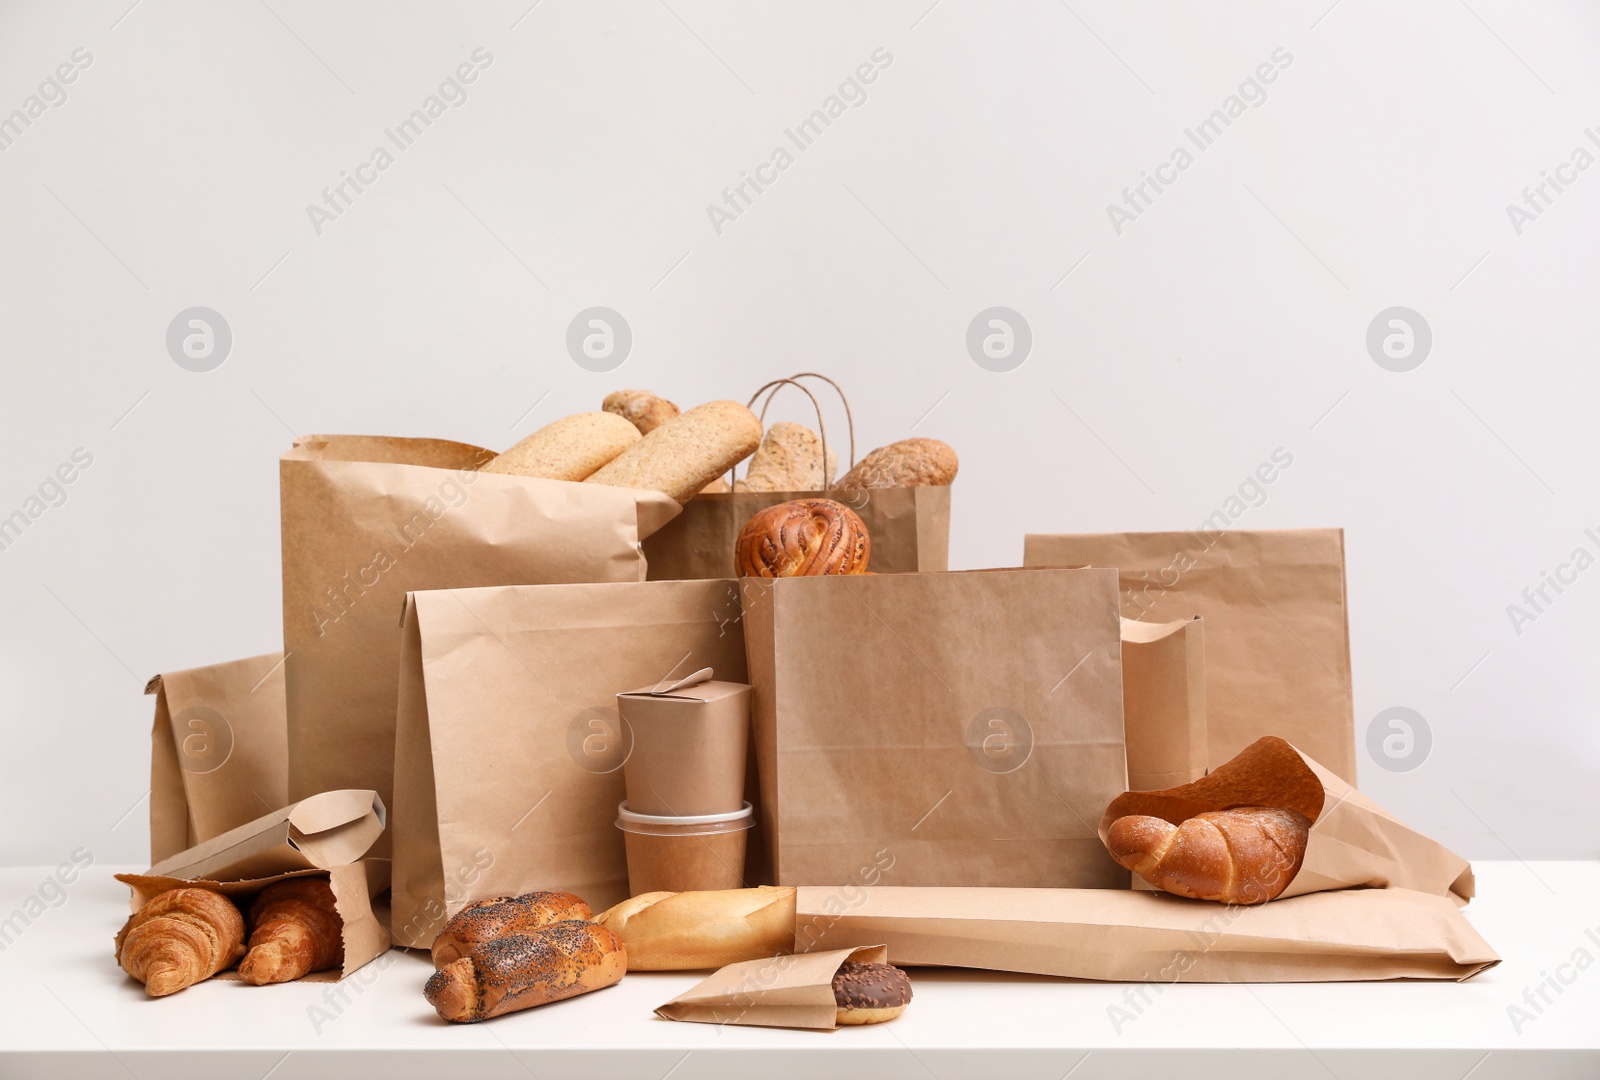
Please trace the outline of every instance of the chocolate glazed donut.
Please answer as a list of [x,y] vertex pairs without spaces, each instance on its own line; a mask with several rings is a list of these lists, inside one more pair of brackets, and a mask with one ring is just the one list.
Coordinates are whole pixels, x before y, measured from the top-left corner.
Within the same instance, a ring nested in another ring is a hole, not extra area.
[[910,980],[904,971],[889,964],[846,961],[834,976],[832,986],[837,1008],[836,1025],[855,1025],[879,1023],[894,1019],[903,1013],[912,996]]
[[735,559],[737,575],[769,578],[836,574],[859,574],[867,572],[871,543],[865,525],[853,509],[829,499],[805,499],[778,504],[753,516],[744,526],[736,540]]

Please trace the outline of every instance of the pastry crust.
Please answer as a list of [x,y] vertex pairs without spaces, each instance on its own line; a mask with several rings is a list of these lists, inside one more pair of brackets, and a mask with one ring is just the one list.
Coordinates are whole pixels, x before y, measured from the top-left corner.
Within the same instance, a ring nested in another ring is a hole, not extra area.
[[292,981],[311,973],[344,965],[343,925],[329,880],[321,877],[291,878],[268,886],[259,893],[249,908],[248,923],[250,931],[248,950],[238,967],[241,980],[256,985]]
[[150,997],[164,996],[179,991],[229,968],[243,955],[244,919],[231,899],[217,892],[203,888],[184,887],[160,893],[128,919],[114,940],[118,963],[129,975],[143,983]]
[[829,499],[804,499],[779,504],[755,514],[741,530],[735,544],[735,566],[737,575],[769,578],[866,573],[871,551],[870,537],[862,519],[846,505]]
[[848,490],[895,487],[942,486],[952,484],[960,465],[953,448],[939,440],[924,438],[911,438],[889,444],[872,451],[852,468],[838,483],[839,488]]
[[1234,904],[1260,904],[1280,896],[1301,868],[1311,821],[1296,810],[1285,808],[1241,807],[1199,814],[1176,825],[1155,816],[1131,815],[1117,819],[1108,830],[1106,844],[1113,859],[1158,889],[1184,897]]

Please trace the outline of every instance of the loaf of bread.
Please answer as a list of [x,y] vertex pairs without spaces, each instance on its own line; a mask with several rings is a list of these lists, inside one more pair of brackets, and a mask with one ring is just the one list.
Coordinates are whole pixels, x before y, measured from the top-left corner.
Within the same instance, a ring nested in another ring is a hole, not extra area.
[[434,972],[425,984],[424,995],[444,1020],[455,1022],[474,1022],[576,996],[620,982],[628,967],[625,947],[608,928],[585,921],[562,921],[530,934],[513,934],[485,943]]
[[715,969],[734,962],[790,954],[793,950],[796,915],[795,890],[791,887],[762,886],[748,889],[672,893],[660,891],[638,895],[598,915],[595,922],[614,931],[626,948],[629,971]]
[[1158,817],[1139,815],[1125,816],[1110,824],[1106,844],[1113,859],[1158,889],[1184,897],[1234,904],[1258,904],[1277,898],[1298,873],[1304,857],[1310,826],[1309,818],[1291,808],[1243,807],[1198,814],[1177,825]]
[[735,483],[734,490],[758,492],[781,491],[808,491],[825,489],[834,477],[837,465],[836,458],[831,448],[827,452],[825,461],[821,441],[816,433],[801,424],[781,420],[769,428],[751,460],[745,477]]
[[752,516],[735,540],[735,566],[737,575],[769,578],[866,573],[871,549],[870,537],[860,517],[846,505],[829,499],[803,499],[777,504]]
[[131,976],[145,985],[148,996],[157,997],[180,991],[234,965],[244,953],[244,919],[233,901],[223,894],[204,888],[182,887],[158,894],[128,919],[115,938],[116,961]]
[[696,407],[656,428],[608,464],[587,478],[585,482],[665,492],[681,504],[689,501],[711,481],[747,457],[758,447],[762,436],[761,421],[746,407],[733,401],[714,401]]
[[508,935],[531,933],[558,922],[591,919],[592,911],[587,903],[572,893],[537,891],[519,896],[503,896],[470,903],[447,921],[432,944],[432,958],[436,968],[441,968],[488,942]]
[[328,877],[304,877],[282,880],[266,887],[252,902],[248,915],[249,936],[247,953],[238,965],[241,980],[256,985],[292,981],[311,973],[341,966],[344,961],[343,924]]
[[850,490],[869,488],[940,486],[952,484],[960,465],[952,447],[938,440],[925,438],[909,438],[875,449],[854,466],[838,483],[838,488]]
[[607,395],[603,402],[603,410],[620,416],[632,423],[642,435],[647,435],[656,428],[679,415],[680,411],[677,405],[648,391],[636,390],[620,390]]
[[639,430],[625,419],[610,412],[586,412],[565,417],[541,428],[483,466],[480,471],[568,481],[584,480],[642,439]]
[[726,479],[720,475],[708,483],[698,494],[710,494],[729,493],[732,489]]
[[889,964],[853,961],[845,961],[834,975],[832,987],[837,1009],[836,1025],[863,1025],[880,1023],[895,1019],[904,1012],[912,997],[911,984],[906,972]]

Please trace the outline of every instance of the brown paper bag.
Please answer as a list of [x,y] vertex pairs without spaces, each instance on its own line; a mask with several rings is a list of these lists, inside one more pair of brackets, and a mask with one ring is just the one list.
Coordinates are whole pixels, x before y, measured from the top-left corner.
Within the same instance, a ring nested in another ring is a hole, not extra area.
[[308,869],[326,869],[355,862],[370,850],[385,828],[386,808],[374,791],[353,789],[324,792],[284,807],[151,866],[150,875],[215,880],[239,880]]
[[[343,923],[344,960],[340,968],[310,973],[296,982],[332,982],[341,980],[386,952],[391,945],[384,912],[375,909],[375,901],[389,885],[389,861],[370,859],[324,869],[300,869],[244,880],[223,880],[178,876],[118,874],[114,877],[131,887],[131,910],[135,912],[160,893],[179,887],[194,886],[209,888],[229,896],[245,915],[255,895],[268,886],[285,879],[327,874],[334,895],[336,909]],[[238,981],[237,970],[230,969],[213,977],[222,981]]]
[[745,523],[760,510],[795,499],[830,498],[847,503],[861,517],[871,539],[870,569],[877,573],[945,571],[948,567],[951,487],[947,486],[871,489],[854,491],[756,492],[701,494],[685,505],[681,514],[643,543],[651,580],[725,578],[735,576],[734,543]]
[[711,666],[726,681],[746,681],[735,585],[727,580],[506,587],[414,593],[405,606],[395,775],[393,924],[397,944],[428,948],[443,921],[472,899],[544,889],[574,892],[600,911],[628,897],[623,837],[614,824],[624,794],[622,765],[630,748],[616,710],[616,694]]
[[1130,790],[1149,790],[1171,787],[1200,778],[1207,768],[1207,733],[1202,620],[1198,616],[1166,623],[1148,623],[1124,618],[1121,622],[1125,735]]
[[741,585],[761,784],[761,813],[779,884],[844,883],[878,872],[895,884],[1128,887],[1129,875],[1110,860],[1093,831],[1098,809],[1125,786],[1120,642],[1113,571],[1077,569],[742,580]]
[[703,1023],[834,1030],[837,1026],[837,1006],[831,982],[844,962],[888,963],[888,950],[882,946],[869,946],[753,960],[729,964],[654,1011],[663,1019]]
[[151,860],[154,864],[287,803],[287,741],[282,652],[210,666],[159,674],[150,679],[144,691],[156,697],[152,737],[150,813]]
[[1317,893],[1257,906],[1227,906],[1154,893],[1107,889],[915,888],[801,887],[797,894],[797,951],[834,950],[883,941],[900,966],[950,966],[1113,981],[1172,982],[1314,982],[1413,978],[1463,980],[1499,962],[1499,958],[1448,899],[1403,889],[1357,890]]
[[642,580],[646,570],[638,542],[677,513],[677,504],[661,493],[475,472],[493,453],[479,448],[436,440],[312,436],[283,456],[280,468],[290,799],[336,788],[369,787],[391,799],[401,603],[407,591],[516,583]]
[[1132,813],[1159,817],[1177,824],[1196,814],[1238,806],[1288,807],[1299,811],[1313,822],[1301,868],[1279,898],[1352,887],[1403,888],[1449,897],[1463,905],[1474,896],[1474,878],[1469,862],[1442,845],[1408,827],[1307,755],[1280,738],[1264,737],[1199,781],[1162,791],[1129,791],[1109,804],[1098,828],[1103,843],[1114,820]]
[[1119,568],[1122,615],[1144,621],[1163,621],[1199,615],[1206,620],[1208,764],[1215,768],[1258,738],[1271,734],[1288,739],[1348,783],[1356,784],[1356,755],[1342,529],[1264,531],[1204,529],[1194,532],[1027,535],[1024,560],[1027,567],[1086,565]]

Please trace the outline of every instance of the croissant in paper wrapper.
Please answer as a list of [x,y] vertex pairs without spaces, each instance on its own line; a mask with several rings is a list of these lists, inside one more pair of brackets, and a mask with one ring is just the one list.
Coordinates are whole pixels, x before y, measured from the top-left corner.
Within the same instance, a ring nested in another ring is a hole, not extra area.
[[872,544],[864,523],[854,511],[841,503],[826,499],[805,499],[778,504],[753,516],[742,529],[735,543],[735,562],[737,575],[769,578],[866,573]]

